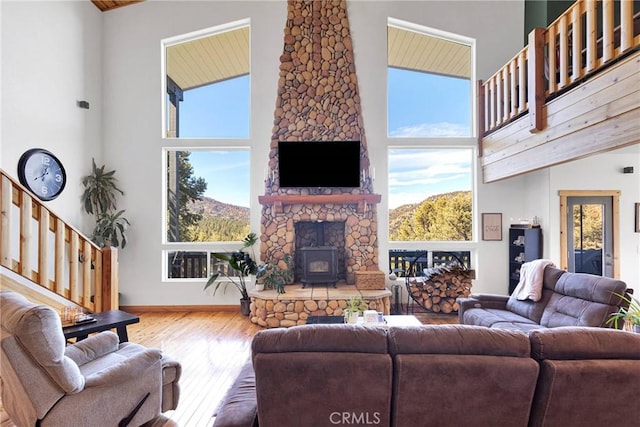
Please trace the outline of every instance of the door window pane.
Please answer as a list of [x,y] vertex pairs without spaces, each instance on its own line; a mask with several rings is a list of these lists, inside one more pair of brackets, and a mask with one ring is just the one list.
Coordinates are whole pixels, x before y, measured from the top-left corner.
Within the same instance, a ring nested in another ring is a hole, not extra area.
[[575,272],[602,275],[604,240],[603,242],[604,216],[604,205],[598,204],[579,204],[573,206],[573,248]]

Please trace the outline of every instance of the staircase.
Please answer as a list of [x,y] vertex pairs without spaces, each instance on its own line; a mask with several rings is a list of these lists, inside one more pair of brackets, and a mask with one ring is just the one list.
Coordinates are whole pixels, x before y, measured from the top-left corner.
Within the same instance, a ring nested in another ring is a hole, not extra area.
[[0,190],[1,218],[0,231],[0,288],[16,290],[36,300],[58,302],[52,306],[63,304],[79,306],[90,312],[99,312],[118,308],[118,278],[117,249],[112,247],[101,248],[46,207],[23,186],[0,168],[1,185]]

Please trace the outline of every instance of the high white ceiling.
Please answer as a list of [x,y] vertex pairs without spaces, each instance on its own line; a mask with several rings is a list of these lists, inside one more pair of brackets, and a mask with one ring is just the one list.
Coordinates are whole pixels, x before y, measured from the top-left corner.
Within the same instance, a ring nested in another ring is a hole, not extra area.
[[250,70],[249,55],[249,46],[250,42],[249,27],[247,26],[167,47],[167,74],[182,90],[187,90],[239,76],[248,74]]
[[[239,76],[248,74],[250,70],[250,28],[248,26],[200,38],[167,47],[167,75],[184,91]],[[468,45],[421,33],[388,26],[388,66],[468,79],[471,75],[471,50]]]
[[470,46],[441,38],[395,27],[388,25],[388,66],[436,74],[470,79],[471,74],[471,51]]

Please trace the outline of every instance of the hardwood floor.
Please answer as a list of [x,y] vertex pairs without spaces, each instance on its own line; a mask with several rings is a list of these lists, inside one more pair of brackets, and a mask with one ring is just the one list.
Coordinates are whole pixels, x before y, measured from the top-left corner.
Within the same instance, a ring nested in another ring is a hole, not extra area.
[[[182,364],[183,371],[181,381],[181,398],[177,409],[164,414],[183,427],[197,427],[212,426],[215,410],[250,354],[250,345],[252,336],[262,328],[251,323],[248,318],[234,312],[133,312],[141,318],[140,323],[128,326],[129,340],[145,346],[158,348]],[[457,316],[415,312],[414,315],[424,324],[442,324],[457,323]],[[0,409],[0,427],[15,427],[4,411]]]

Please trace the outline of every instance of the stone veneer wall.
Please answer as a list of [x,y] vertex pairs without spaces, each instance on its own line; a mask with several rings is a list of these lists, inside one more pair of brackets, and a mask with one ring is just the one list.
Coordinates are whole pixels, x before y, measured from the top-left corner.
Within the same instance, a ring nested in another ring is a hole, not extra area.
[[[309,189],[280,189],[278,183],[278,140],[297,141],[311,140],[322,141],[361,140],[361,187],[356,189],[318,189],[316,194],[330,195],[341,194],[373,194],[373,187],[369,171],[369,160],[361,110],[347,10],[346,0],[289,0],[280,69],[269,158],[269,173],[265,185],[265,195],[309,195]],[[260,260],[281,260],[285,253],[295,254],[294,223],[298,221],[345,221],[345,257],[347,281],[352,284],[355,270],[378,270],[377,208],[375,204],[367,205],[365,211],[359,211],[356,205],[344,203],[304,204],[285,204],[280,211],[274,205],[264,204],[262,210]],[[331,165],[327,165],[327,173],[331,173]]]
[[[312,299],[288,299],[285,294],[270,298],[259,296],[251,295],[251,307],[250,318],[252,322],[266,328],[288,327],[306,324],[308,316],[343,316],[349,300],[342,298],[316,300]],[[366,299],[369,309],[378,311],[384,314],[390,314],[390,296],[381,296]]]

